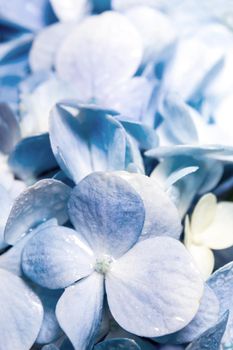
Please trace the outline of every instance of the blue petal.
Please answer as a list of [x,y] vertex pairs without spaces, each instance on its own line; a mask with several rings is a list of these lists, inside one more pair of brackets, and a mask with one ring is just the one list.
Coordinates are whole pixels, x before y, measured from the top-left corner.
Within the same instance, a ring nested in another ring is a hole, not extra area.
[[[0,224],[0,250],[6,247],[7,245],[7,244],[4,239],[4,230],[7,219],[11,209],[12,204],[12,200],[9,194],[6,189],[2,186],[0,184],[0,205],[1,209]],[[1,258],[1,254],[0,256]]]
[[112,319],[111,320],[110,329],[108,334],[105,339],[106,340],[127,338],[128,339],[135,341],[140,348],[144,350],[157,350],[157,345],[155,349],[155,345],[151,340],[139,337],[133,334],[128,332],[122,328]]
[[177,209],[167,194],[153,179],[141,174],[130,173],[124,172],[115,173],[128,182],[135,190],[140,196],[144,204],[145,210],[145,219],[143,228],[140,239],[143,239],[155,236],[170,236],[179,239],[182,229],[180,217]]
[[[204,194],[214,189],[220,181],[223,175],[224,171],[224,164],[223,164],[216,160],[208,160],[201,166],[206,169],[205,170],[205,177],[199,189],[198,194]],[[211,170],[214,169],[214,171]]]
[[233,341],[233,335],[232,331],[233,323],[233,299],[232,295],[233,275],[233,261],[218,270],[209,278],[208,282],[209,286],[213,289],[217,296],[220,302],[220,312],[222,316],[229,309],[229,317],[225,333],[223,337],[222,343],[227,347],[232,345]]
[[53,16],[49,4],[49,0],[39,0],[33,3],[29,0],[19,0],[11,1],[7,2],[3,0],[0,0],[0,6],[1,10],[0,23],[7,24],[12,27],[25,29],[35,31],[52,22]]
[[13,350],[11,349],[25,350],[30,349],[34,342],[39,332],[42,323],[43,315],[43,309],[40,300],[26,284],[23,280],[7,271],[0,269],[0,278],[1,282],[0,295],[0,307],[1,311],[0,318],[1,340],[1,347],[5,350]]
[[10,271],[10,272],[21,277],[23,273],[21,266],[21,260],[22,252],[26,244],[38,231],[39,230],[46,227],[56,226],[58,224],[57,223],[56,219],[52,219],[43,223],[34,229],[27,235],[23,237],[18,241],[17,241],[15,245],[2,254],[0,256],[0,268]]
[[93,7],[93,11],[97,13],[102,13],[100,12],[106,11],[111,9],[111,0],[92,0]]
[[[136,73],[142,57],[142,43],[141,38],[136,29],[125,16],[113,11],[109,11],[97,16],[93,16],[89,17],[82,22],[63,43],[58,51],[56,63],[56,69],[60,78],[66,81],[72,81],[77,87],[78,94],[77,99],[84,101],[91,101],[96,100],[104,104],[108,94],[113,92],[116,88],[129,79]],[[85,57],[89,57],[88,61]]]
[[122,119],[122,117],[119,117],[121,123],[125,129],[138,143],[141,149],[145,150],[157,147],[158,143],[158,137],[155,130],[139,122],[127,120]]
[[18,89],[18,85],[22,79],[26,76],[28,68],[27,65],[27,57],[23,56],[20,60],[14,61],[4,65],[0,65],[0,82],[1,86],[0,95],[0,101],[8,104],[12,108],[14,112],[18,112],[18,102],[19,96]]
[[[59,164],[64,171],[77,183],[84,177],[93,171],[118,170],[125,168],[126,150],[126,134],[122,126],[108,114],[102,110],[87,108],[80,108],[78,116],[74,117],[63,108],[57,105],[53,110],[51,117],[50,130],[50,139],[53,150]],[[66,104],[67,107],[73,104]],[[74,106],[77,110],[77,105]]]
[[158,350],[185,350],[185,347],[183,346],[175,345],[171,345],[167,344],[169,345],[163,345],[158,348]]
[[115,110],[126,118],[137,121],[143,121],[144,116],[147,112],[147,108],[149,103],[154,86],[154,82],[149,80],[144,77],[137,77],[139,76],[133,78],[126,81],[105,96],[102,97],[101,102],[105,107],[110,108]]
[[176,144],[187,144],[194,143],[198,141],[198,136],[196,128],[191,116],[190,107],[182,101],[182,100],[178,95],[169,93],[165,98],[163,102],[162,111],[162,115],[165,119],[166,131],[173,137]]
[[19,140],[20,136],[20,131],[19,124],[15,116],[11,110],[6,104],[2,103],[0,103],[0,151],[3,153],[8,153],[12,150],[15,145]]
[[106,274],[106,292],[110,310],[113,316],[120,326],[130,332],[141,336],[152,337],[166,335],[172,333],[181,329],[189,323],[193,318],[198,310],[204,286],[201,276],[194,264],[189,254],[181,243],[174,239],[166,237],[158,237],[139,242],[126,254],[118,260],[112,263],[110,271]]
[[41,350],[59,350],[59,348],[54,344],[50,344],[43,346]]
[[13,172],[20,178],[26,180],[30,180],[43,173],[51,170],[57,167],[56,161],[52,152],[49,139],[48,134],[41,135],[35,136],[23,139],[16,147],[11,154],[9,158],[9,164]]
[[204,158],[206,157],[210,157],[214,159],[218,159],[218,157],[221,161],[221,157],[225,155],[227,156],[231,154],[232,154],[232,148],[229,146],[226,147],[222,145],[196,145],[186,144],[188,145],[183,145],[163,146],[159,147],[149,150],[145,152],[145,156],[149,157],[150,158],[157,158],[155,159],[176,156],[187,156]]
[[143,227],[145,214],[144,206],[142,200],[133,188],[123,179],[110,173],[95,173],[90,175],[80,182],[73,190],[68,204],[68,208],[71,220],[76,229],[85,239],[96,254],[101,256],[106,254],[116,258],[128,251],[137,241],[141,233]]
[[22,267],[25,274],[34,282],[46,288],[53,289],[60,289],[68,286],[80,279],[89,275],[93,270],[94,258],[93,253],[79,238],[75,231],[66,227],[56,226],[44,228],[31,238],[23,250],[22,263]]
[[220,348],[221,342],[226,326],[228,318],[228,312],[226,312],[220,319],[216,325],[210,328],[206,331],[198,338],[191,343],[186,349],[187,350],[204,350],[202,349],[211,350],[219,350]]
[[[194,318],[187,326],[176,333],[171,335],[166,341],[175,344],[189,343],[190,342],[197,338],[203,333],[218,322],[219,314],[219,302],[213,290],[206,285],[205,288],[204,293],[202,297],[199,309],[197,313]],[[158,339],[158,338],[154,340],[156,340],[163,343],[163,339]]]
[[94,350],[116,350],[120,349],[125,350],[141,350],[141,349],[137,343],[133,340],[125,338],[121,338],[117,339],[114,339],[106,340],[98,344],[94,347]]
[[56,318],[55,311],[56,305],[63,291],[57,290],[51,290],[34,286],[33,288],[39,297],[42,302],[44,311],[44,316],[41,328],[36,341],[37,344],[46,344],[56,340],[62,335],[62,331],[60,327]]
[[26,234],[29,230],[42,222],[52,218],[57,218],[58,222],[62,224],[67,221],[67,203],[70,193],[70,188],[57,180],[49,179],[38,181],[34,186],[29,187],[20,194],[15,201],[7,221],[5,229],[5,239],[9,244],[13,244]]
[[33,39],[33,35],[31,34],[26,33],[19,36],[11,40],[1,44],[0,47],[0,60],[1,64],[7,63],[11,61],[12,60],[16,60],[22,55],[26,52],[27,53],[31,45]]
[[104,292],[103,275],[94,272],[92,275],[84,279],[72,286],[66,289],[59,301],[56,308],[56,314],[60,325],[72,343],[76,350],[92,349],[100,325],[102,314]]

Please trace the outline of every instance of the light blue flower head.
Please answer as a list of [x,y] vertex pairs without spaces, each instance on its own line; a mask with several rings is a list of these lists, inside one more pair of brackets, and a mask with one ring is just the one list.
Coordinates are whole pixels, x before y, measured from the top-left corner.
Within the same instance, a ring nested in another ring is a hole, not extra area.
[[203,290],[203,282],[188,253],[180,242],[170,237],[160,235],[159,229],[151,238],[138,241],[143,228],[145,217],[144,205],[140,197],[126,181],[117,176],[103,173],[94,173],[83,180],[73,189],[68,205],[69,216],[76,230],[59,226],[42,230],[30,239],[23,252],[22,265],[24,273],[35,282],[44,287],[54,289],[65,288],[65,292],[61,297],[56,308],[56,313],[59,324],[71,341],[76,349],[91,348],[95,335],[98,330],[102,314],[104,291],[106,292],[109,308],[116,321],[125,329],[138,335],[149,337],[165,335],[172,333],[182,328],[191,321],[198,309]]

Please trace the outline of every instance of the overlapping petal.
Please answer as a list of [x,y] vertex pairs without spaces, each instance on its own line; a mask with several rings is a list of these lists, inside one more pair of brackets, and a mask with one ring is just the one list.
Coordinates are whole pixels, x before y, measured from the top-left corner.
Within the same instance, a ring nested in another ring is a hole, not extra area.
[[[181,233],[181,224],[179,216],[178,211],[173,203],[168,196],[158,184],[157,182],[150,178],[145,175],[125,172],[118,172],[119,176],[127,181],[136,191],[142,199],[145,207],[145,219],[143,228],[140,239],[144,239],[155,236],[170,236],[174,238],[179,238]],[[166,211],[163,209],[166,208]]]
[[[128,142],[126,133],[121,124],[112,117],[115,113],[110,111],[104,110],[94,106],[80,106],[76,103],[72,104],[71,102],[64,105],[64,107],[56,106],[52,112],[50,126],[50,138],[52,147],[57,160],[63,170],[77,183],[87,175],[94,171],[99,171],[124,170],[127,164],[134,161],[133,155],[129,154],[131,148]],[[63,108],[67,107],[75,107],[74,111],[78,114],[75,117]],[[126,151],[129,146],[129,152]]]
[[15,201],[8,218],[6,225],[4,234],[6,242],[13,244],[29,232],[28,231],[44,221],[55,217],[61,225],[68,220],[67,211],[67,203],[70,193],[70,188],[57,180],[50,179],[46,179],[38,182],[34,185],[28,188],[19,195]]
[[174,344],[183,344],[191,342],[198,337],[212,326],[215,326],[218,321],[219,317],[219,303],[218,299],[212,289],[206,285],[204,291],[201,301],[199,309],[193,320],[184,328],[178,332],[170,336],[170,340],[167,341]]
[[66,81],[71,81],[75,83],[79,92],[79,98],[83,101],[101,100],[106,91],[112,91],[118,85],[132,77],[136,71],[140,63],[142,56],[142,45],[141,38],[134,26],[123,16],[117,13],[109,11],[99,16],[89,17],[78,26],[76,31],[74,32],[65,40],[58,53],[56,63],[56,69],[60,78]]
[[134,189],[123,179],[110,173],[94,173],[83,179],[73,190],[68,205],[70,218],[77,231],[89,244],[97,256],[107,255],[117,258],[127,252],[138,240],[142,230],[144,222],[145,212],[143,203],[140,197]]
[[97,273],[95,273],[90,276],[81,280],[81,281],[66,289],[59,301],[56,308],[56,314],[60,325],[71,341],[76,350],[92,349],[102,317],[102,312],[104,292],[103,276]]
[[0,294],[0,303],[1,313],[0,318],[1,340],[0,348],[6,350],[12,350],[12,347],[21,350],[28,350],[33,344],[39,332],[42,323],[43,315],[43,309],[40,300],[36,295],[26,284],[23,280],[7,271],[0,269],[0,279],[1,283]]
[[24,248],[22,259],[22,267],[25,274],[34,282],[46,288],[53,289],[59,289],[64,288],[72,284],[78,280],[89,275],[93,270],[93,266],[94,262],[93,253],[89,247],[81,240],[74,230],[64,227],[54,226],[52,227],[44,228],[33,237]]
[[226,312],[213,327],[210,328],[206,331],[199,337],[192,342],[187,348],[187,350],[200,350],[204,349],[209,350],[218,350],[222,343],[221,342],[226,326],[228,318],[228,312]]
[[219,269],[209,278],[208,282],[209,286],[213,289],[218,298],[220,302],[220,312],[223,318],[225,313],[229,310],[229,317],[227,322],[227,317],[225,314],[225,321],[224,326],[222,331],[222,335],[224,334],[222,341],[222,344],[227,347],[232,345],[233,340],[232,325],[233,321],[232,308],[233,304],[232,299],[232,294],[231,289],[232,291],[233,271],[233,264],[232,262],[226,265],[225,265]]
[[123,328],[135,334],[150,337],[160,336],[172,333],[186,326],[192,319],[195,315],[199,307],[201,298],[203,291],[203,282],[190,256],[181,243],[171,238],[159,237],[142,241],[133,247],[130,251],[117,261],[112,264],[111,269],[106,277],[106,291],[109,305],[112,315]]

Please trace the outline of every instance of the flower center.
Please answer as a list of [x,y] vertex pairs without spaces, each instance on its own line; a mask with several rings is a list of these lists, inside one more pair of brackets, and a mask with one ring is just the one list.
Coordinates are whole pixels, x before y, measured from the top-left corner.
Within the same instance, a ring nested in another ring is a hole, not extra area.
[[103,256],[96,259],[95,268],[94,266],[95,271],[101,274],[106,274],[109,270],[110,266],[114,259],[110,256],[106,255],[103,255]]

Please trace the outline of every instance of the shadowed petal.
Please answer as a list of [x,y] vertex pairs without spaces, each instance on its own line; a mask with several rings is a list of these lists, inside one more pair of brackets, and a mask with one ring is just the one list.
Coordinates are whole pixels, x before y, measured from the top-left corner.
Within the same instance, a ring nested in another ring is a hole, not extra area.
[[0,3],[1,14],[0,23],[7,24],[12,27],[18,28],[19,27],[23,28],[23,29],[35,31],[52,22],[53,18],[52,12],[49,4],[48,0],[39,0],[32,2],[29,0],[17,0],[9,1],[1,0]]
[[92,275],[84,279],[72,286],[66,289],[59,301],[56,308],[56,314],[60,325],[72,343],[76,350],[82,350],[84,349],[89,350],[93,348],[95,337],[99,329],[102,315],[103,300],[104,294],[103,275],[94,272]]
[[9,160],[9,164],[13,172],[20,178],[26,180],[31,180],[45,172],[47,172],[57,167],[56,161],[51,149],[49,138],[48,134],[42,134],[40,135],[26,138],[22,140],[18,143],[13,151],[10,155]]
[[117,339],[114,339],[106,340],[98,344],[94,347],[94,350],[116,350],[120,349],[125,350],[141,350],[141,349],[137,343],[133,340],[125,338],[121,338]]
[[20,136],[20,133],[19,124],[15,116],[7,104],[1,103],[0,104],[0,151],[3,153],[8,153],[12,150],[15,145],[19,140]]
[[218,298],[220,302],[220,312],[222,316],[229,309],[229,318],[227,323],[226,330],[224,334],[222,342],[226,347],[230,346],[233,342],[233,331],[232,333],[233,325],[233,300],[232,295],[233,273],[233,262],[225,265],[216,271],[211,276],[208,281],[209,286],[213,289]]
[[59,290],[51,290],[43,288],[36,286],[38,287],[33,286],[34,290],[39,296],[42,302],[44,310],[44,316],[41,328],[36,341],[37,344],[46,344],[56,340],[61,336],[63,332],[59,326],[58,322],[56,318],[55,311],[56,305],[63,291]]
[[221,343],[222,338],[225,330],[228,318],[228,312],[226,312],[213,327],[210,328],[206,331],[198,338],[193,341],[186,349],[187,350],[204,350],[202,349],[211,350],[219,350]]
[[61,106],[57,106],[52,110],[50,125],[50,139],[53,150],[59,164],[69,177],[70,177],[77,183],[87,175],[94,171],[119,170],[125,168],[126,158],[126,134],[122,126],[113,118],[109,115],[108,111],[92,107],[84,107],[79,109],[77,104],[65,103],[65,107],[74,107],[77,114],[75,118]]

